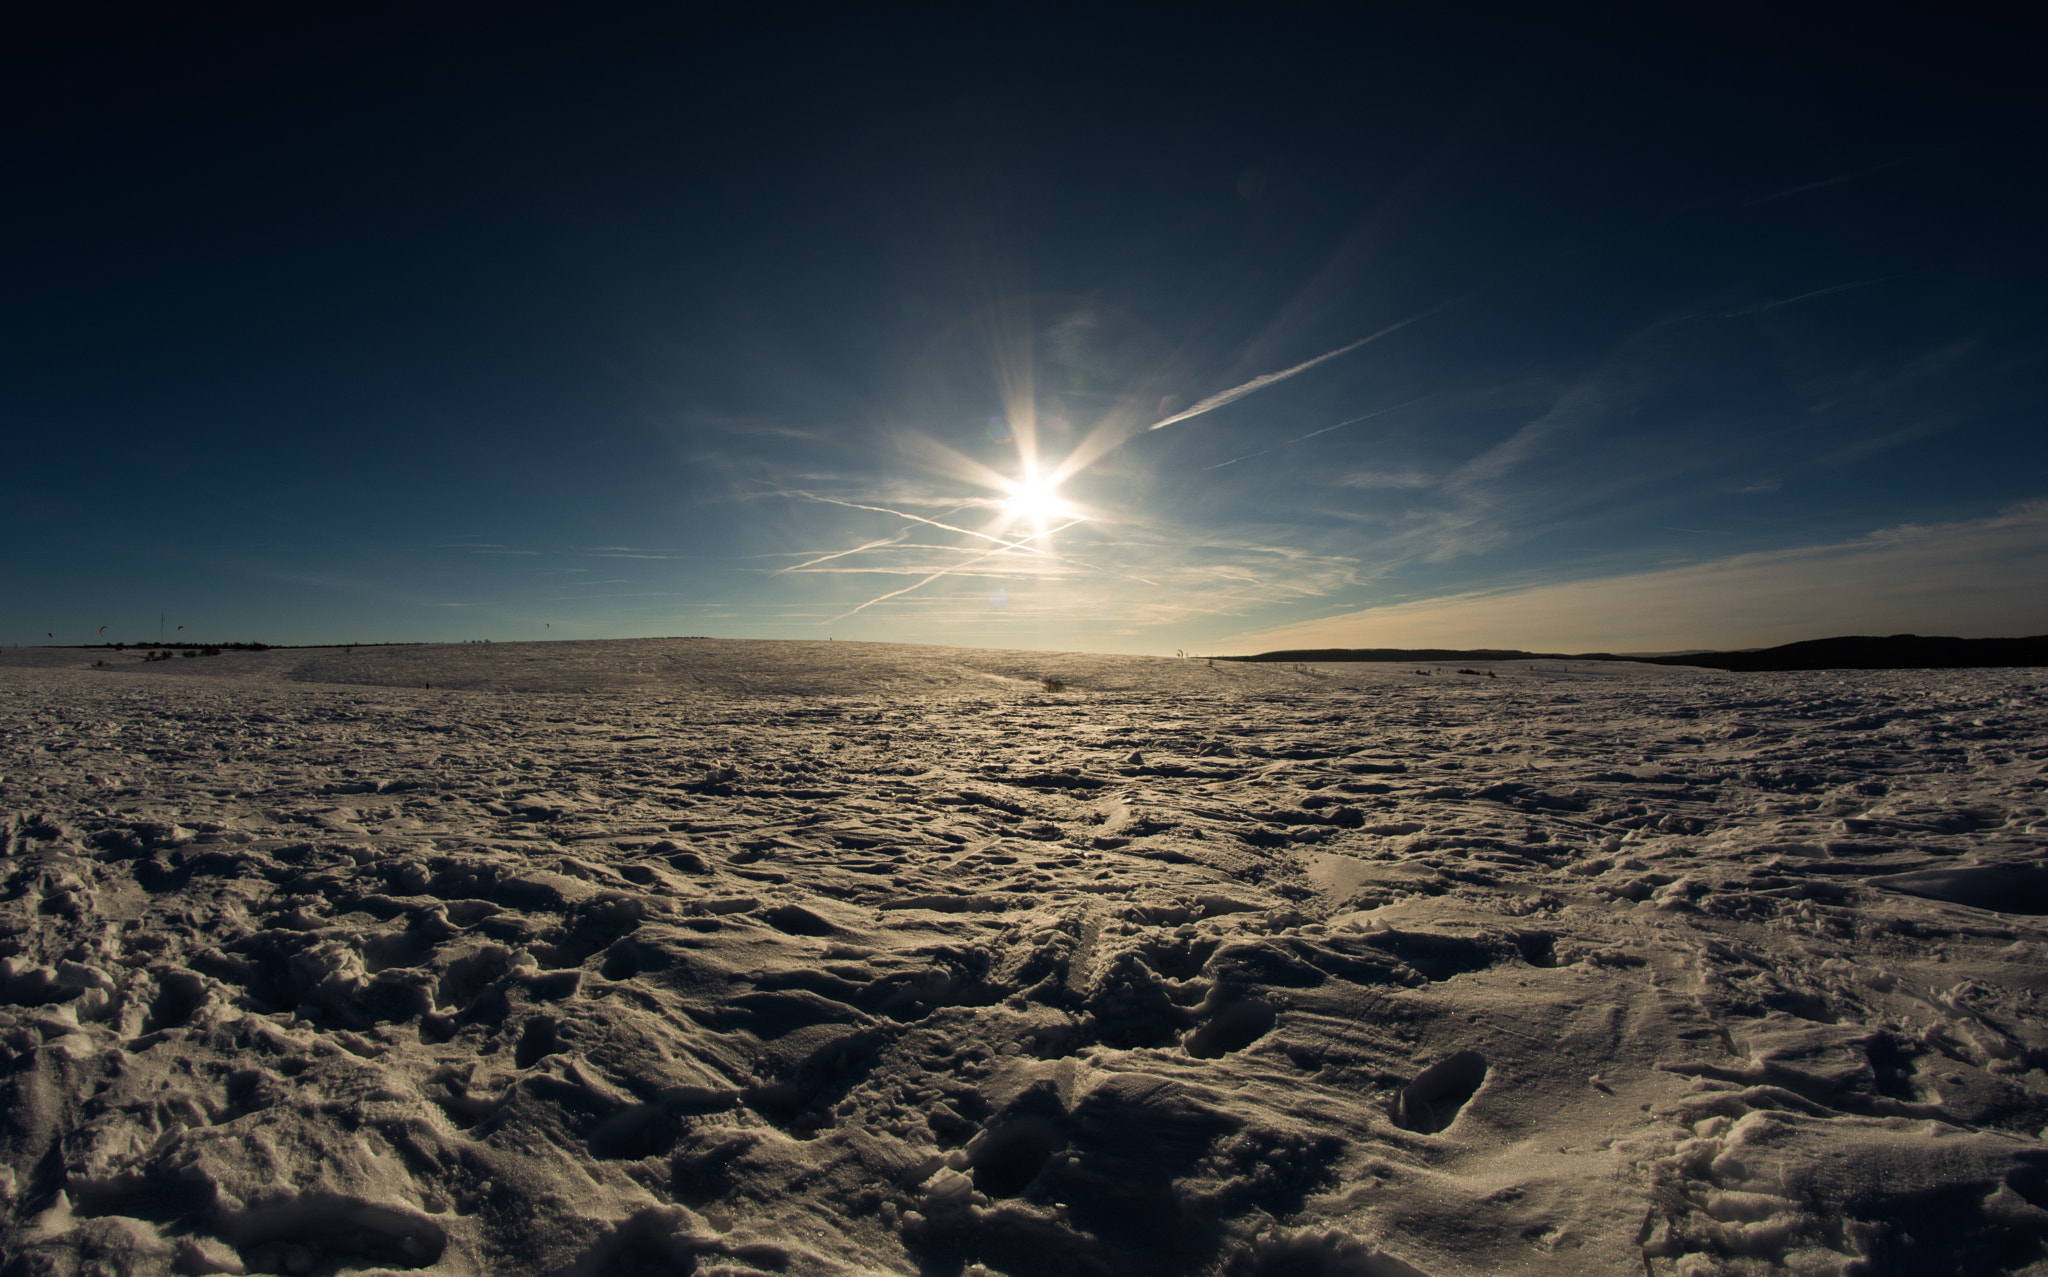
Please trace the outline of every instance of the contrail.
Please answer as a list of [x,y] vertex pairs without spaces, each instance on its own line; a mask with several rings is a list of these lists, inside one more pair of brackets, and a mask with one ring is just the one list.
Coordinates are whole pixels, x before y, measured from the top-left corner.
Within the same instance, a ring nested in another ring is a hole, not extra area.
[[[931,574],[913,584],[869,600],[848,611],[820,624],[825,624],[844,619],[881,602],[915,590],[940,578],[962,570],[982,560],[996,556],[1008,548],[1031,548],[1020,545],[1014,546],[1002,545],[971,557],[959,563]],[[1076,525],[1077,521],[1037,534],[1026,540],[1034,540],[1041,536],[1048,536]]]
[[1299,443],[1334,430],[1404,409],[1425,401],[1429,396],[1422,396],[1399,404],[1336,423],[1285,441],[1273,447],[1205,467],[1204,470],[1213,470],[1268,454],[1279,449]]
[[[926,584],[1008,550],[1021,550],[1061,563],[1066,563],[1155,586],[1158,582],[1059,555],[1028,543],[1054,535],[1083,521],[1078,519],[1019,540],[1012,540],[957,526],[898,510],[826,497],[803,490],[788,489],[787,494],[843,507],[887,514],[991,542],[996,547],[926,577],[912,585],[869,600],[848,612],[820,624],[843,619],[875,604],[922,587]],[[900,541],[900,536],[822,556],[778,571],[776,576],[821,562]]]
[[[819,624],[843,619],[875,604],[919,588],[944,576],[957,572],[1001,553],[1003,546],[973,556],[957,564],[929,575],[914,584],[867,601],[849,611]],[[1072,558],[1040,551],[1057,563],[1071,564],[1091,571],[1159,587],[1160,582]],[[1083,522],[1078,519],[1026,539],[1033,540],[1040,536],[1051,536]]]
[[1745,201],[1737,207],[1751,207],[1859,180],[1870,175],[1890,169],[1906,162],[1909,157],[1903,157],[1858,170],[1813,181]]
[[[913,591],[940,578],[962,570],[1006,550],[1021,550],[1063,562],[1071,561],[1027,543],[1075,526],[1080,519],[1021,540],[1011,540],[898,510],[826,497],[802,490],[787,489],[788,494],[853,509],[886,514],[990,542],[997,547],[927,576],[915,583],[867,601],[823,623],[842,620],[879,603]],[[1156,430],[1206,413],[1348,353],[1443,310],[1459,299],[1454,297],[1339,348],[1286,369],[1262,375],[1246,383],[1203,400],[1188,409],[1151,425],[1147,430]],[[842,553],[855,553],[871,545]]]
[[1324,362],[1334,359],[1430,316],[1450,305],[1451,301],[1446,301],[1349,344],[1286,369],[1261,375],[1239,386],[1219,393],[1201,401],[1189,408],[1153,424],[1147,430],[1156,430],[1212,411],[1281,381],[1291,378]]
[[1019,541],[1011,541],[989,534],[948,524],[920,516],[888,508],[862,504],[821,496],[803,490],[788,490],[795,495],[823,503],[835,504],[848,508],[888,514],[992,542],[1001,548],[1022,549],[1042,555],[1048,553]]
[[901,542],[911,534],[911,530],[906,529],[895,536],[874,541],[842,551],[826,554],[778,570],[772,575],[780,575],[811,567],[813,565],[867,550]]
[[1801,294],[1724,313],[1724,317],[1740,317],[1772,310],[1840,292],[1887,282],[1902,276],[1895,274],[1839,284],[1814,290]]

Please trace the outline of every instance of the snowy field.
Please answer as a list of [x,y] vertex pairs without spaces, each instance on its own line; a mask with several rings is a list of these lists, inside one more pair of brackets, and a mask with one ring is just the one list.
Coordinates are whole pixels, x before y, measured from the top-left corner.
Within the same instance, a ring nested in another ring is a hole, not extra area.
[[139,653],[0,653],[0,1177],[2,1273],[924,1274],[1440,1277],[1512,1274],[2048,1274],[2048,1030],[2036,1002],[2048,988],[2048,722],[2039,670],[1757,674],[1533,661],[1485,667],[1281,666],[861,644],[654,640],[244,653],[143,664]]

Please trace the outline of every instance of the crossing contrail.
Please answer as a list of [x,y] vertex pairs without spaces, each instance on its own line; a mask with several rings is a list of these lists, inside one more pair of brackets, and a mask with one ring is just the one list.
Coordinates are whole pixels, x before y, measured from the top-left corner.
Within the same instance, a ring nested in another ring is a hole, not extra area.
[[[845,619],[877,604],[916,590],[945,576],[951,575],[1012,548],[1036,549],[1020,543],[1012,545],[1003,545],[974,555],[959,563],[932,573],[916,583],[871,599],[838,616],[829,619],[826,623]],[[1053,535],[1075,525],[1071,522],[1060,527],[1036,534],[1025,541]]]
[[1037,537],[1014,541],[986,533],[960,527],[895,509],[846,501],[790,488],[789,494],[815,501],[860,510],[887,514],[991,542],[1002,548],[1026,550],[1031,553],[1043,555],[1049,553],[1025,543]]
[[907,529],[894,536],[873,541],[848,549],[818,556],[801,563],[777,570],[773,575],[781,575],[810,568],[816,564],[877,548],[902,542],[911,534],[911,530]]

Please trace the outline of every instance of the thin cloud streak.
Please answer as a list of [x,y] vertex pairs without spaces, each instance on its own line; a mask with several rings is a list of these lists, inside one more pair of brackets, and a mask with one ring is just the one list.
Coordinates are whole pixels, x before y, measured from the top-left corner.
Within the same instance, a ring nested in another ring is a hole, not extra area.
[[888,508],[846,501],[814,494],[806,491],[791,489],[789,494],[821,503],[894,516],[995,543],[999,548],[1024,549],[1037,554],[1045,554],[1049,552],[1025,544],[1030,540],[1037,539],[1035,535],[1022,541],[1013,542],[991,534],[948,524],[921,516]]
[[1431,396],[1421,396],[1402,403],[1335,423],[1282,442],[1273,447],[1201,468],[1205,471],[1218,469],[1269,454],[1333,431],[1406,409],[1426,401]]
[[776,570],[772,575],[778,575],[810,569],[813,565],[874,549],[901,544],[910,535],[911,529],[906,529],[893,537],[876,540],[849,549],[821,555],[810,559],[803,563],[791,565]]
[[1844,283],[1723,313],[1726,318],[1741,317],[1770,311],[1841,292],[1878,285],[1901,277],[1895,274]]
[[[942,576],[991,578],[1015,582],[1006,615],[1057,616],[1071,623],[1106,621],[1150,625],[1179,624],[1193,617],[1244,617],[1266,607],[1329,599],[1361,584],[1358,563],[1349,557],[1316,553],[1297,546],[1215,537],[1195,528],[1121,524],[1124,535],[1104,538],[1098,524],[1085,521],[1051,527],[1046,534],[1086,538],[1086,555],[1062,553],[1027,557],[1000,546],[947,563],[920,563],[902,558],[912,546],[886,546],[861,557],[810,567],[808,574],[917,576],[911,585],[866,601],[864,609],[884,603],[915,606],[917,616],[930,601],[905,597]],[[1104,563],[1132,564],[1138,571],[1120,571]],[[840,612],[826,619],[837,620],[854,613]],[[919,545],[919,551],[949,548]]]
[[2048,632],[2048,594],[2015,595],[2015,584],[2048,579],[2048,501],[2032,501],[1987,519],[1887,528],[1852,540],[1726,557],[1686,566],[1582,581],[1466,593],[1370,608],[1333,617],[1239,635],[1228,642],[1241,652],[1295,648],[1382,646],[1501,647],[1542,651],[1652,651],[1756,647],[1847,633],[1890,633],[1929,629],[1928,617],[1942,617],[1938,632],[1968,637]]
[[[1064,580],[1080,579],[1091,574],[1085,571],[1066,571],[1034,564],[1028,567],[1012,565],[998,565],[983,569],[973,570],[954,566],[924,564],[899,566],[831,567],[812,569],[812,573],[819,575],[881,575],[904,576],[919,575],[931,578],[948,575],[978,575],[1001,579]],[[988,555],[998,555],[1003,551],[990,551]],[[976,556],[976,561],[985,556]]]
[[1742,202],[1738,207],[1748,208],[1770,203],[1827,188],[1851,183],[1898,166],[1906,162],[1904,157],[1847,173],[1806,183]]
[[[846,612],[832,618],[832,622],[842,620],[875,605],[916,590],[927,584],[946,576],[955,574],[977,563],[1002,553],[1007,549],[1020,547],[1001,546],[972,557],[952,567],[932,573],[916,583],[867,601]],[[1075,525],[1071,523],[1035,535],[1027,540],[1050,535]]]
[[1453,303],[1446,301],[1346,345],[1283,370],[1260,375],[1241,385],[1209,397],[1184,410],[1149,426],[1146,430],[1157,430],[1210,412],[1353,351],[1440,312]]

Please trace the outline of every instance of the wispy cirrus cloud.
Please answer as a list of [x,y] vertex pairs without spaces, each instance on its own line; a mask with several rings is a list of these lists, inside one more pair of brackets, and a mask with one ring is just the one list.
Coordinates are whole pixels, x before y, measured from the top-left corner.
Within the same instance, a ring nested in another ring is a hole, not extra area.
[[1355,471],[1336,479],[1338,486],[1361,489],[1420,489],[1437,485],[1438,479],[1434,476],[1416,471],[1389,472],[1375,471]]
[[1928,524],[1901,524],[1845,540],[1721,558],[1646,572],[1399,602],[1234,636],[1233,650],[1246,652],[1295,648],[1389,646],[1508,647],[1542,651],[1656,651],[1763,646],[1846,633],[1929,632],[1929,618],[1940,617],[1939,633],[1967,637],[2048,632],[2048,594],[2034,587],[2048,578],[2048,501],[2031,501],[1984,519]]

